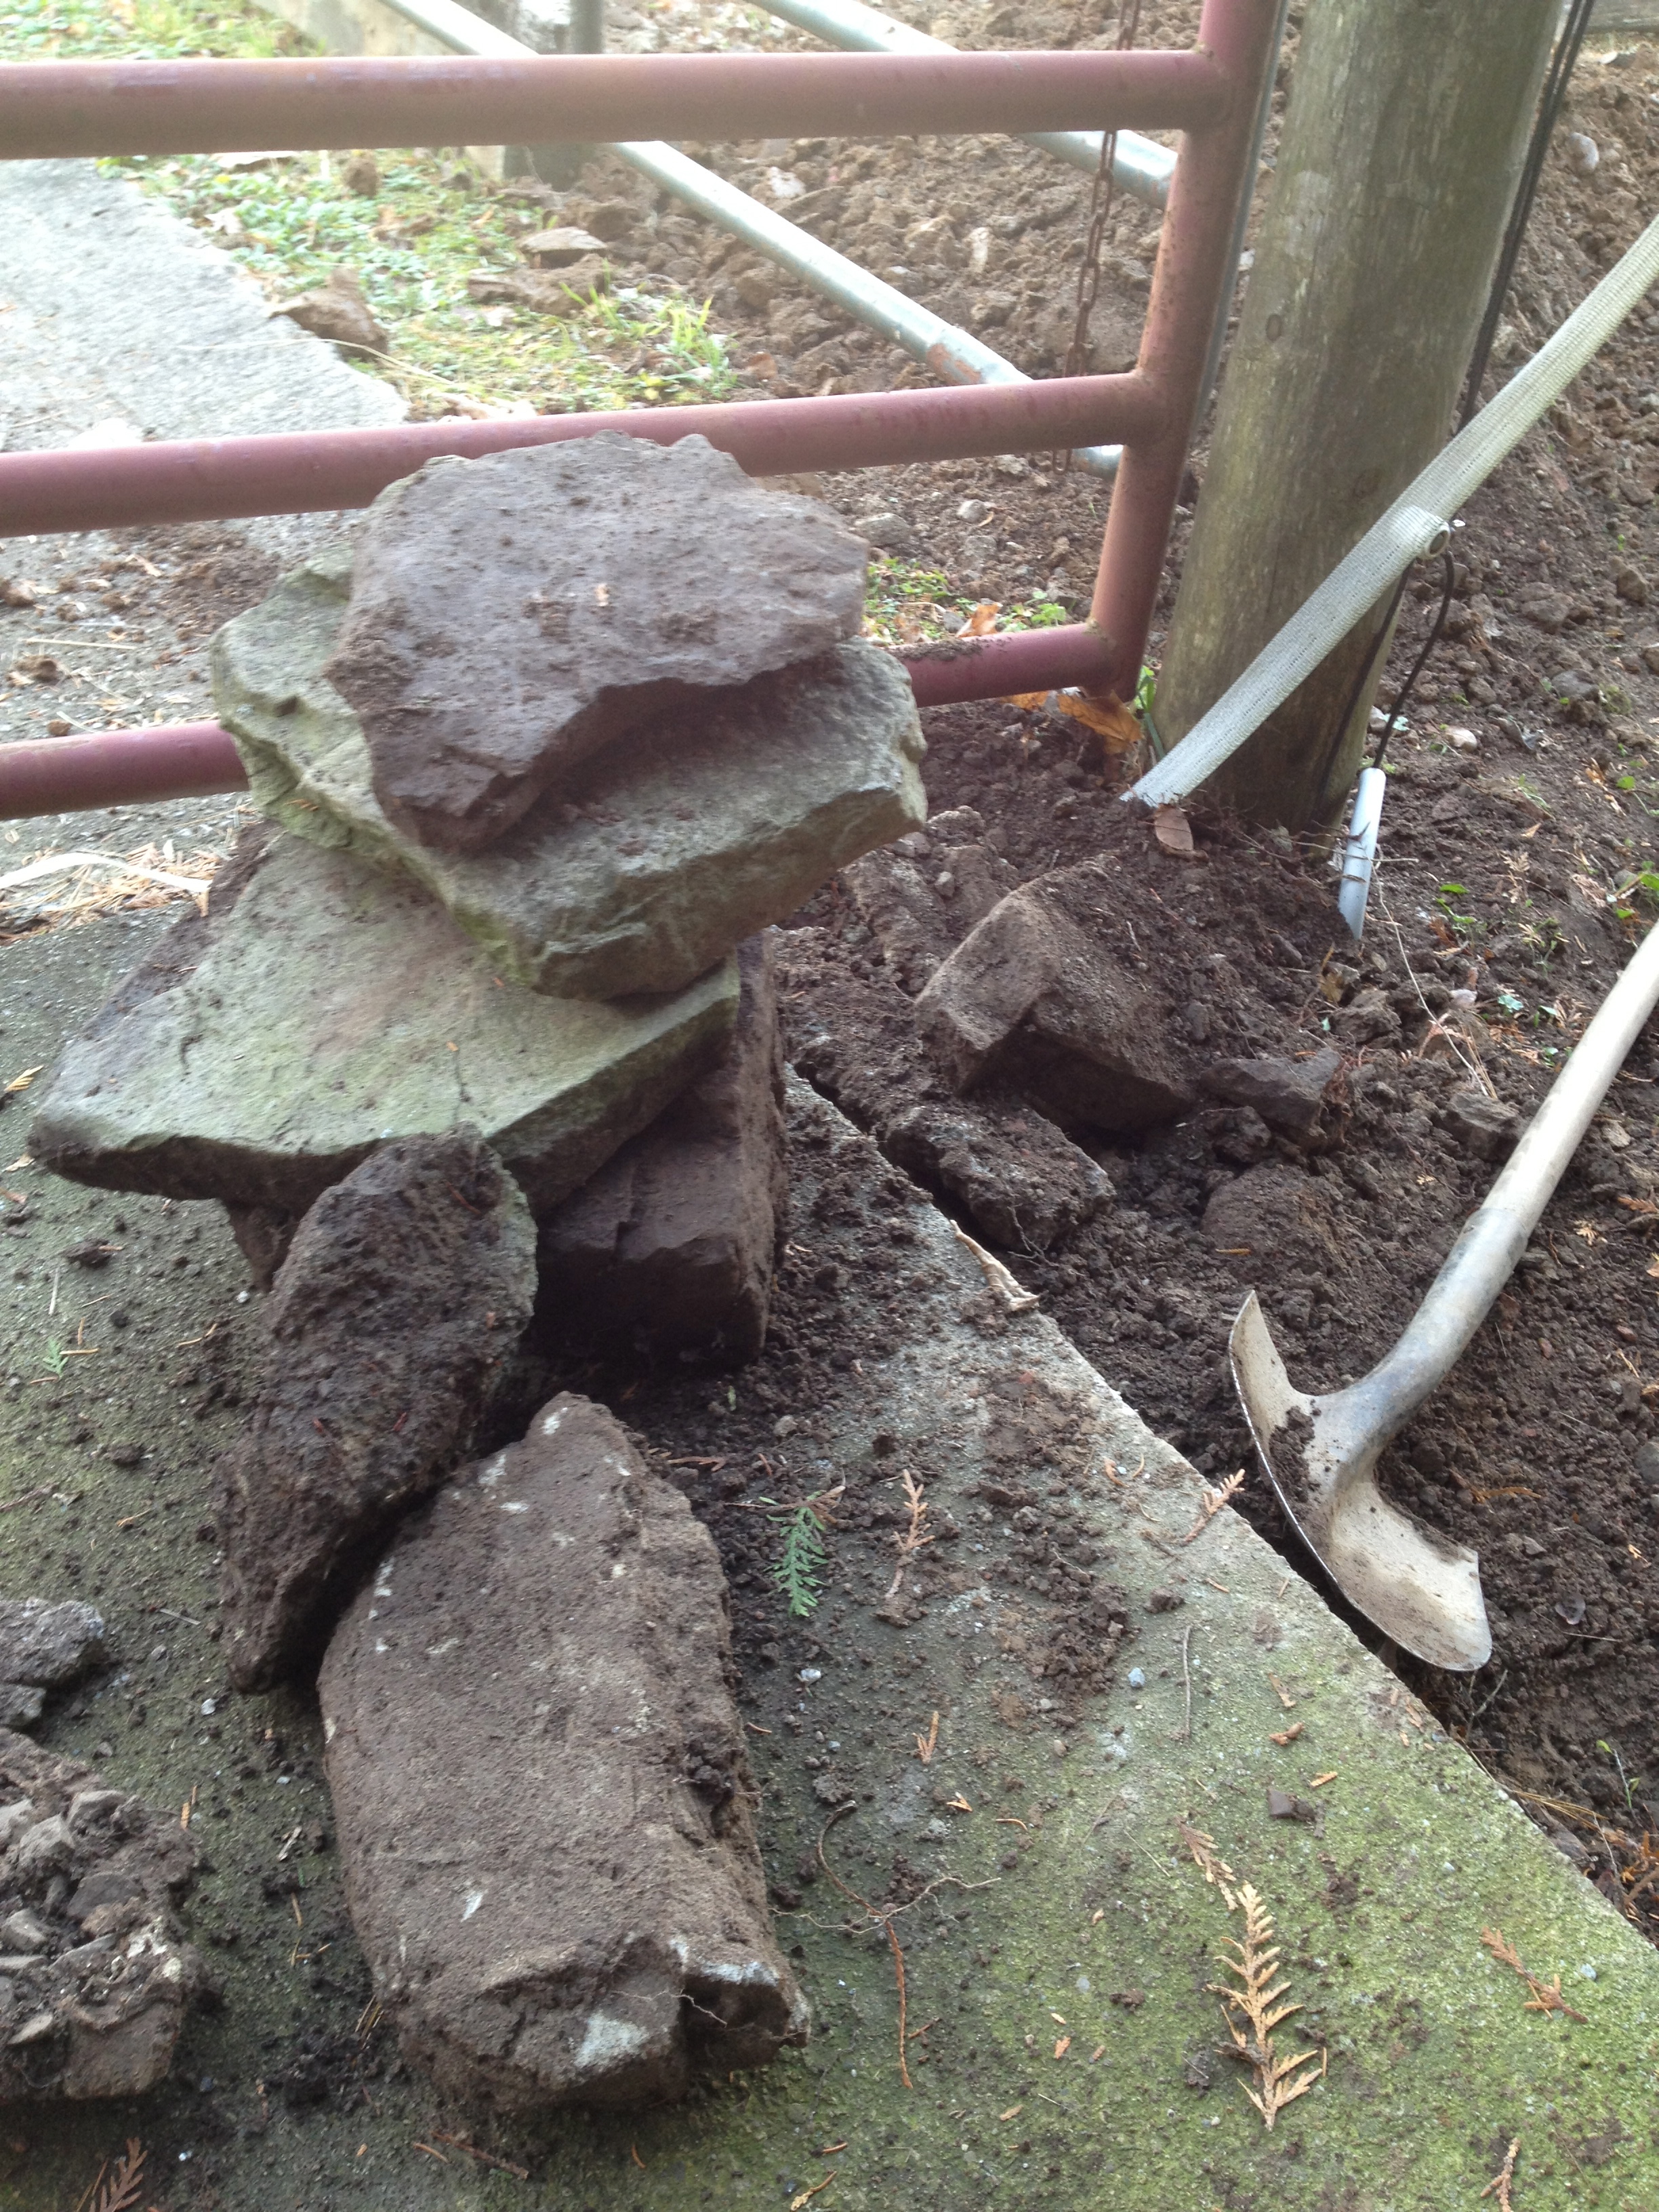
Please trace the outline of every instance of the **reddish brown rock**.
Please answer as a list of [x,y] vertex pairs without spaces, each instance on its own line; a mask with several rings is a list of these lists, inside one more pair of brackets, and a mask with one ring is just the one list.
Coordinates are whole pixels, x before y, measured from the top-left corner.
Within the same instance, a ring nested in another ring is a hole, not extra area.
[[996,1082],[1012,1085],[1062,1123],[1133,1135],[1180,1115],[1193,1102],[1192,1068],[1170,1015],[1101,943],[1089,924],[1104,888],[1099,863],[1043,876],[1003,898],[937,969],[915,1002],[922,1032],[953,1085],[964,1093]]
[[742,1361],[757,1356],[764,1340],[775,1252],[782,1236],[788,1197],[783,1118],[783,1066],[770,939],[758,936],[738,948],[741,992],[737,1024],[720,1063],[542,1222],[539,1258],[544,1305],[560,1334],[627,1334],[643,1347],[696,1348]]
[[241,1689],[264,1689],[316,1656],[387,1525],[429,1492],[466,1453],[534,1302],[533,1228],[523,1194],[475,1131],[461,1130],[386,1145],[321,1197],[301,1223],[266,1310],[266,1375],[241,1437],[217,1462],[215,1500],[224,1558],[222,1618],[230,1678]]
[[436,459],[377,498],[357,546],[349,611],[325,673],[360,716],[372,761],[374,795],[390,820],[416,842],[464,853],[489,845],[599,747],[674,705],[820,655],[860,630],[863,617],[864,544],[823,507],[763,489],[699,436],[663,448],[647,441],[607,434],[497,453],[476,461]]
[[0,1731],[0,2100],[60,2097],[76,2100],[139,2096],[167,2075],[186,2005],[204,1982],[200,1963],[183,1942],[172,1899],[196,1869],[195,1849],[173,1814],[155,1814],[73,1758],[59,1757],[5,1729]]
[[336,1633],[319,1679],[327,1761],[351,1915],[379,1996],[408,2056],[443,2090],[520,2112],[569,2103],[656,2104],[806,2040],[807,2008],[769,1929],[740,1722],[726,1686],[731,1658],[725,1587],[713,1542],[678,1492],[647,1471],[617,1421],[582,1398],[562,1395],[539,1413],[523,1442],[469,1469],[401,1534]]
[[337,344],[345,354],[386,354],[390,350],[391,338],[375,319],[357,276],[347,267],[336,267],[323,284],[279,305],[272,313],[287,316],[307,331]]

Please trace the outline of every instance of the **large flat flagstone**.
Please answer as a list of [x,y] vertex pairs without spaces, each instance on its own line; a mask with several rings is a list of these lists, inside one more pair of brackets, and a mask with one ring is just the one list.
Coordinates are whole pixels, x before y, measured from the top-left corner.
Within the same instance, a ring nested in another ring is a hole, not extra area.
[[927,807],[917,765],[925,750],[908,677],[891,658],[857,641],[699,702],[659,711],[591,759],[485,852],[471,855],[426,845],[390,821],[375,796],[369,750],[361,720],[323,672],[345,616],[351,575],[350,550],[338,549],[291,574],[269,599],[226,626],[214,643],[215,704],[237,740],[260,810],[302,837],[411,874],[443,903],[506,977],[541,991],[599,997],[683,988],[744,939],[793,912],[841,866],[920,826]]
[[547,997],[501,980],[485,955],[414,882],[280,833],[240,857],[213,896],[208,917],[180,922],[60,1056],[30,1133],[34,1158],[83,1183],[301,1212],[383,1140],[474,1126],[539,1210],[568,1194],[716,1059],[737,1013],[738,970],[729,959],[674,995],[614,1003]]

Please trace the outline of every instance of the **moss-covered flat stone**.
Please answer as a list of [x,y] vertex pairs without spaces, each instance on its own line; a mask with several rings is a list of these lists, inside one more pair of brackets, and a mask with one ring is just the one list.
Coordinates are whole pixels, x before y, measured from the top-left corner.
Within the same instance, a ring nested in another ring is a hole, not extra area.
[[474,1125],[539,1209],[568,1194],[715,1060],[737,1015],[737,963],[724,962],[676,994],[616,1004],[548,997],[501,980],[488,958],[413,882],[280,834],[237,856],[206,917],[179,924],[63,1054],[30,1134],[35,1157],[66,1176],[103,1187],[281,1208],[297,1214],[384,1139]]

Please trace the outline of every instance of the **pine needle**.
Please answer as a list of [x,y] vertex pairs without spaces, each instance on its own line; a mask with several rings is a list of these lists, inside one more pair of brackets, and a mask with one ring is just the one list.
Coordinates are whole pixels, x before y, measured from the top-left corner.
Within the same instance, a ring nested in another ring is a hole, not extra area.
[[1303,2006],[1280,2002],[1290,1984],[1278,1978],[1279,1948],[1273,1942],[1273,1922],[1259,1894],[1248,1881],[1239,1890],[1237,1901],[1244,1914],[1243,1937],[1224,1939],[1237,1957],[1225,1962],[1224,1970],[1237,1978],[1238,1988],[1212,1983],[1206,1986],[1220,1997],[1232,2043],[1223,2050],[1250,2065],[1254,2082],[1244,2084],[1245,2093],[1271,2131],[1279,2112],[1306,2093],[1326,2074],[1325,2053],[1310,2049],[1283,2058],[1273,2049],[1273,2031]]
[[92,2203],[91,2212],[130,2212],[142,2191],[143,2171],[147,2154],[141,2142],[136,2138],[128,2139],[124,2154],[118,2158],[99,2187]]

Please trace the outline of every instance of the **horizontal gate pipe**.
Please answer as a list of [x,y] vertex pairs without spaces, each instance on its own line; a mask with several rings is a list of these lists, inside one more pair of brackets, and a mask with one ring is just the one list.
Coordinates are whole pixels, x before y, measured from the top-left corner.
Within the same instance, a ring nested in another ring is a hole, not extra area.
[[[676,149],[662,143],[617,142],[608,149],[728,232],[749,244],[951,384],[1026,384],[1033,380],[970,333],[948,322]],[[1103,477],[1115,477],[1121,459],[1120,446],[1079,448],[1073,457],[1083,468]]]
[[1180,801],[1200,787],[1254,732],[1423,553],[1659,278],[1659,216],[1656,218],[1558,331],[1413,480],[1243,672],[1173,748],[1123,795],[1153,805]]
[[[955,52],[955,48],[857,0],[760,0],[766,11],[842,49],[890,53]],[[1166,202],[1176,157],[1172,151],[1132,131],[1119,131],[1112,165],[1116,185],[1160,210]],[[1097,131],[1018,133],[1024,142],[1092,176],[1099,167],[1103,134]],[[433,0],[410,0],[413,6],[431,5]],[[452,6],[454,0],[435,0],[439,6]]]
[[[949,323],[665,142],[613,142],[607,149],[685,204],[757,250],[951,384],[1029,382],[1011,362],[969,333]],[[460,50],[482,54],[532,52],[453,0],[388,0],[397,13]],[[1083,468],[1103,477],[1115,477],[1121,457],[1119,446],[1080,448],[1073,457]]]
[[[0,819],[18,819],[124,805],[241,792],[248,784],[233,736],[216,722],[197,723],[100,732],[0,745]],[[902,654],[919,705],[925,707],[1085,683],[1098,673],[1105,656],[1103,641],[1083,624],[957,641]]]
[[0,156],[8,159],[253,151],[270,147],[340,149],[466,143],[535,144],[649,138],[898,135],[1112,127],[1199,128],[1224,118],[1243,94],[1206,52],[1054,52],[360,57],[266,60],[46,60],[0,64]]
[[230,733],[214,721],[94,732],[55,739],[17,741],[0,746],[0,818],[18,819],[115,805],[214,795],[244,790],[248,781]]
[[273,434],[93,449],[0,453],[0,537],[359,507],[438,454],[464,457],[619,431],[666,444],[701,434],[755,476],[899,464],[1150,438],[1163,429],[1165,408],[1153,380],[1133,372],[1118,375],[471,422],[452,420],[375,428]]

